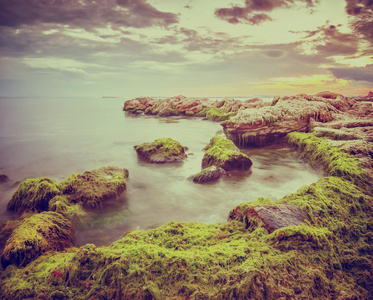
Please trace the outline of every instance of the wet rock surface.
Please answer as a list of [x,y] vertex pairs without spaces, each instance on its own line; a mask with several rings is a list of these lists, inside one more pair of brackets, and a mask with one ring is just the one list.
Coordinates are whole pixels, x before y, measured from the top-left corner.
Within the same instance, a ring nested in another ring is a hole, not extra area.
[[280,228],[290,226],[299,225],[306,220],[309,220],[309,217],[301,211],[299,207],[295,205],[290,205],[284,204],[276,206],[265,205],[251,208],[246,211],[246,227],[249,228],[253,222],[255,223],[262,222],[264,223],[263,227],[270,233]]
[[134,146],[135,149],[139,158],[147,162],[152,163],[168,163],[181,162],[188,157],[185,152],[185,148],[178,142],[170,138],[163,138],[153,141],[155,142],[141,144],[141,145]]
[[200,172],[188,178],[191,180],[196,183],[203,183],[214,182],[227,175],[227,172],[223,169],[214,165],[213,166],[206,168]]

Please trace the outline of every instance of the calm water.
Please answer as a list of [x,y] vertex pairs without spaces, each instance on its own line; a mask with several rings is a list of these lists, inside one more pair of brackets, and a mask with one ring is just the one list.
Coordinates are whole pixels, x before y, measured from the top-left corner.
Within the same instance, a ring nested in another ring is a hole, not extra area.
[[[10,183],[0,184],[0,216],[2,223],[13,216],[6,210],[6,206],[16,188],[18,182],[30,177],[48,176],[60,182],[74,173],[110,165],[129,169],[130,176],[124,201],[111,203],[98,213],[91,225],[77,231],[77,244],[81,245],[90,241],[98,245],[108,244],[122,236],[124,231],[130,229],[143,229],[155,227],[172,220],[211,223],[226,221],[229,211],[240,203],[252,201],[262,196],[277,200],[303,186],[316,181],[320,176],[298,160],[295,153],[286,148],[241,149],[251,157],[253,164],[251,172],[237,173],[214,184],[198,185],[186,179],[201,170],[201,161],[204,153],[202,149],[215,134],[221,134],[221,127],[218,123],[190,118],[161,118],[149,116],[135,117],[122,111],[123,99],[0,99],[0,173],[5,174],[12,179]],[[154,165],[145,163],[137,159],[133,146],[145,142],[149,142],[161,137],[171,137],[190,149],[186,153],[190,156],[183,164],[163,165]]]

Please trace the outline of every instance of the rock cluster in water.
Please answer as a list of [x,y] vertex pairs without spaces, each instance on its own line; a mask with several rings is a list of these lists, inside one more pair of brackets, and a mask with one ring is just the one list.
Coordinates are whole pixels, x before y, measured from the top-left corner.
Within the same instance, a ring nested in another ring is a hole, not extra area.
[[[253,202],[240,204],[229,213],[228,222],[216,224],[187,223],[172,221],[156,229],[127,231],[122,238],[106,247],[97,247],[89,243],[79,248],[73,246],[73,230],[70,213],[75,204],[85,211],[85,207],[99,207],[107,197],[123,192],[128,172],[122,169],[108,168],[75,175],[61,184],[47,178],[27,180],[21,184],[7,207],[23,214],[19,218],[0,226],[0,236],[8,232],[10,236],[1,258],[3,268],[0,273],[0,295],[6,299],[249,299],[369,299],[373,293],[373,232],[372,121],[372,104],[328,92],[311,96],[302,94],[292,97],[278,97],[268,104],[259,100],[243,103],[228,99],[204,105],[201,100],[185,100],[185,110],[181,113],[182,97],[176,97],[177,105],[172,105],[174,97],[160,101],[150,98],[142,98],[126,102],[127,110],[152,114],[171,113],[188,115],[194,110],[203,115],[222,122],[226,135],[238,145],[262,145],[284,139],[312,166],[324,170],[325,177],[275,202],[262,197]],[[245,157],[238,158],[238,163],[226,162],[223,158],[240,154],[235,145],[223,137],[213,137],[206,149],[206,156],[203,161],[205,177],[217,178],[236,167],[247,169],[252,165]],[[110,187],[108,192],[100,192],[104,186]]]

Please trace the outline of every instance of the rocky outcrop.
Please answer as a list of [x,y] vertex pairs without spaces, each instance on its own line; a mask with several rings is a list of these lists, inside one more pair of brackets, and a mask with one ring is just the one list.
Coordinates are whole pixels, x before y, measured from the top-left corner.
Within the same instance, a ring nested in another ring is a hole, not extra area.
[[181,162],[188,157],[185,152],[185,148],[177,141],[170,138],[163,138],[153,141],[155,142],[141,144],[141,145],[134,146],[135,149],[139,158],[147,162],[152,163],[166,163]]
[[323,92],[313,96],[302,94],[290,97],[276,97],[270,106],[265,106],[257,108],[251,108],[239,110],[236,116],[232,117],[227,121],[221,123],[228,138],[232,140],[237,145],[245,146],[249,145],[262,146],[279,141],[285,138],[287,134],[294,131],[303,132],[307,132],[310,118],[323,123],[333,121],[337,113],[348,111],[355,102],[346,98],[341,95],[329,92]]
[[208,119],[215,121],[223,121],[228,119],[242,109],[268,106],[269,104],[264,102],[262,99],[254,98],[243,101],[235,99],[226,98],[219,100],[213,100],[206,98],[184,97],[186,96],[178,96],[167,98],[138,98],[125,101],[123,110],[126,111],[137,114],[142,113],[152,115],[157,115],[162,117],[175,116],[188,116],[205,117]]
[[23,219],[19,225],[12,233],[6,243],[5,248],[1,256],[1,263],[4,268],[12,264],[21,267],[25,266],[43,253],[50,251],[61,251],[68,247],[72,247],[74,242],[74,229],[72,223],[60,214],[53,212],[43,212],[35,214],[28,218]]

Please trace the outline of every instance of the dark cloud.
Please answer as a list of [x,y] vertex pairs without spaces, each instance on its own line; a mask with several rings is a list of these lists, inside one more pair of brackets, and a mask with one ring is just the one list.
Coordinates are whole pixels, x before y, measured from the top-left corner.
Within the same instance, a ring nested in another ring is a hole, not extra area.
[[[273,19],[269,15],[262,12],[270,12],[276,8],[285,7],[290,7],[296,4],[293,0],[245,0],[244,6],[232,6],[228,8],[220,8],[215,11],[215,15],[221,19],[233,24],[241,23],[245,23],[255,25],[259,24],[264,21],[268,21]],[[297,2],[305,2],[307,7],[313,7],[320,0],[301,0]]]
[[373,83],[373,66],[372,64],[364,67],[346,68],[329,68],[328,70],[332,72],[335,77],[342,79],[358,81],[363,81],[371,83]]
[[328,23],[324,25],[319,27],[315,30],[310,31],[292,32],[305,35],[299,44],[305,43],[309,45],[320,55],[327,57],[338,55],[353,55],[359,51],[359,39],[356,35],[348,33],[343,33],[338,30],[341,25],[330,25]]
[[33,25],[42,23],[53,24],[67,25],[72,28],[83,28],[87,30],[92,30],[96,28],[105,27],[109,24],[114,27],[121,27],[121,26],[142,28],[154,25],[167,25],[178,22],[177,15],[170,13],[159,11],[144,0],[102,0],[98,1],[90,0],[84,0],[80,1],[72,0],[10,0],[0,0],[0,26],[17,27],[24,25]]
[[352,26],[356,33],[368,41],[373,47],[373,0],[346,0],[346,12],[353,17]]

